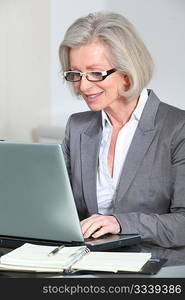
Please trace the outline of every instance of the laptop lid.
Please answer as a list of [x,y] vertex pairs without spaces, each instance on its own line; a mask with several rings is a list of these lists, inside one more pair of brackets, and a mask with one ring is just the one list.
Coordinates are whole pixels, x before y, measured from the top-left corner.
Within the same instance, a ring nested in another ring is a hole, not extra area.
[[[76,207],[65,163],[62,151],[61,146],[57,144],[27,143],[14,142],[0,142],[0,243],[2,247],[15,247],[25,242],[33,242],[51,244],[71,243],[76,244],[84,243],[84,240]],[[134,244],[140,242],[140,237],[137,233],[127,235],[110,235],[97,239],[88,239],[86,244],[90,249],[99,250],[104,250],[122,246]]]
[[80,242],[84,241],[80,226],[76,208],[71,189],[65,164],[60,145],[52,144],[26,143],[0,142],[0,236],[25,238],[40,239],[53,241]]

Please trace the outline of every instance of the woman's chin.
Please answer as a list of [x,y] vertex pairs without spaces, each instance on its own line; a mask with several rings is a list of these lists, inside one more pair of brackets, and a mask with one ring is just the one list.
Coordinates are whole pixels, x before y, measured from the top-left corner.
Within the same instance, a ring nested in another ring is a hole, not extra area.
[[96,103],[87,103],[86,101],[87,105],[91,111],[99,111],[105,108],[101,105]]

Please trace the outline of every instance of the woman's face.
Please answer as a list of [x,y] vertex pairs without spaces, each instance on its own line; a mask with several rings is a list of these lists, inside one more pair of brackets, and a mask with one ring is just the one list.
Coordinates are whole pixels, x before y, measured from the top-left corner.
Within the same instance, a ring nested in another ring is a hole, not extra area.
[[[129,84],[128,77],[120,72],[116,71],[108,76],[102,81],[96,82],[89,82],[83,74],[80,82],[74,82],[74,86],[76,90],[80,93],[90,109],[93,111],[105,110],[108,108],[114,109],[119,102],[125,100],[123,97],[119,95],[119,91],[122,90],[127,89]],[[96,70],[97,71],[106,71],[111,69],[115,66],[112,66],[109,60],[108,53],[106,45],[99,41],[93,42],[70,50],[70,62],[71,70],[74,70],[83,72]]]

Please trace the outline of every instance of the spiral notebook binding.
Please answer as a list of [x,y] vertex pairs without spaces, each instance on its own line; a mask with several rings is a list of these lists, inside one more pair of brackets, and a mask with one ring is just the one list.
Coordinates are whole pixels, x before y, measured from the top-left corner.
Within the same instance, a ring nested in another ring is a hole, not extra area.
[[76,253],[72,254],[71,256],[72,256],[74,260],[73,259],[72,263],[69,268],[64,270],[65,275],[66,274],[71,273],[69,274],[76,272],[76,271],[72,269],[73,265],[74,264],[81,259],[82,259],[83,256],[90,252],[90,249],[85,246],[82,248],[77,250]]

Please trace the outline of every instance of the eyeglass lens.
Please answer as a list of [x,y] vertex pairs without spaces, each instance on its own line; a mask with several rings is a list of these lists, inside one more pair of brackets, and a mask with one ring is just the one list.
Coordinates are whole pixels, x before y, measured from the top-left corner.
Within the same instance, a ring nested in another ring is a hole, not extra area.
[[[88,80],[94,81],[98,81],[103,79],[103,77],[102,72],[94,71],[89,71],[88,73],[87,71],[85,75]],[[83,75],[79,72],[75,72],[76,71],[72,72],[68,72],[66,75],[66,79],[70,81],[80,81],[82,76]]]

